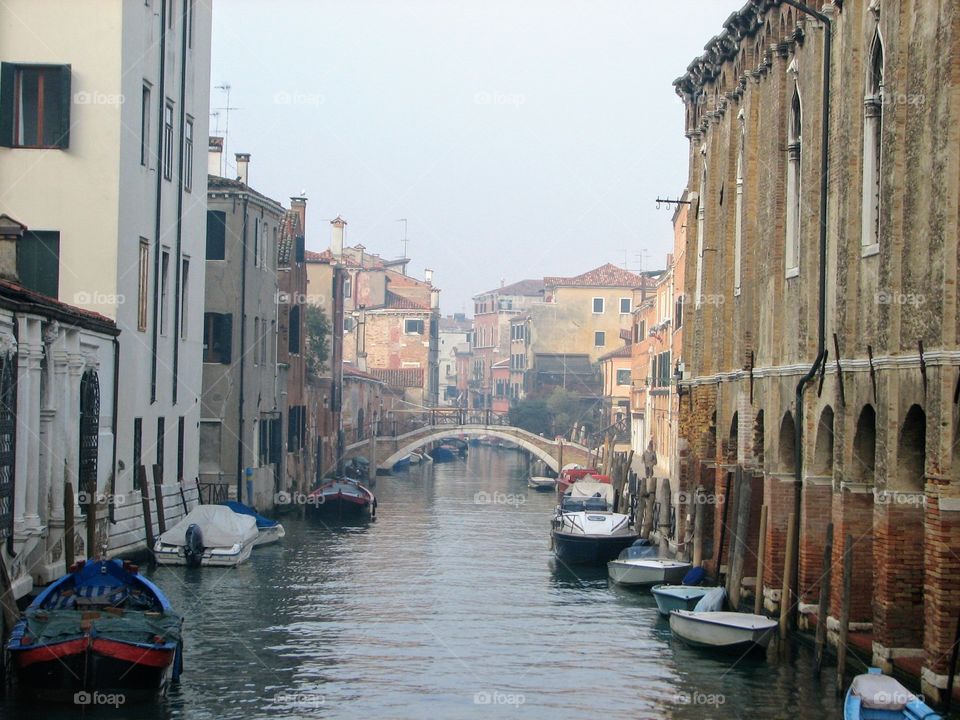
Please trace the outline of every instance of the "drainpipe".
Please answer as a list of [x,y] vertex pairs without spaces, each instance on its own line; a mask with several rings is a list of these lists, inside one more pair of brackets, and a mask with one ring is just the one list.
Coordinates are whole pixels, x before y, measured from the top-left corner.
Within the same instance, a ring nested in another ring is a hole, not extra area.
[[184,181],[183,174],[185,167],[184,159],[186,114],[186,79],[189,13],[188,3],[184,2],[181,7],[181,40],[179,110],[180,117],[179,126],[177,207],[175,289],[174,296],[173,339],[172,404],[176,406],[178,399],[180,346],[181,342],[181,316],[183,311],[181,286],[184,280],[182,273],[183,260],[182,255],[183,216],[184,196]]
[[[118,441],[117,437],[118,427],[119,387],[120,344],[118,336],[115,335],[113,339],[114,360],[113,379],[112,416],[111,424],[112,440],[112,472],[110,492],[115,496],[116,492],[117,462],[117,449]],[[111,501],[108,505],[109,511],[109,520],[112,524],[116,524],[115,513],[115,503]]]
[[247,242],[248,207],[249,196],[245,191],[243,200],[242,241],[241,280],[240,309],[239,317],[240,325],[240,343],[238,356],[239,368],[239,406],[237,456],[237,473],[236,477],[237,489],[237,502],[243,502],[243,489],[244,465],[243,461],[244,435],[245,388],[244,377],[246,350],[245,338],[246,300]]
[[155,201],[154,248],[154,297],[152,338],[151,347],[151,405],[157,401],[157,383],[160,304],[161,293],[160,278],[162,203],[162,191],[164,179],[164,117],[166,105],[166,74],[165,70],[166,54],[166,23],[168,0],[162,0],[160,11],[159,68],[158,89],[159,121],[158,126]]
[[[802,465],[803,417],[803,397],[805,389],[817,374],[825,359],[826,259],[827,249],[827,195],[828,185],[830,98],[831,72],[832,21],[827,15],[804,5],[798,0],[781,0],[785,3],[823,23],[824,31],[823,59],[820,182],[820,208],[818,323],[817,354],[810,369],[799,381],[796,388],[795,461],[795,523],[793,536],[789,540],[793,547],[795,559],[791,582],[795,592],[799,592],[799,555],[800,517],[803,471]],[[797,617],[797,603],[790,610],[791,624],[795,629]],[[782,598],[780,602],[786,602],[788,598]]]

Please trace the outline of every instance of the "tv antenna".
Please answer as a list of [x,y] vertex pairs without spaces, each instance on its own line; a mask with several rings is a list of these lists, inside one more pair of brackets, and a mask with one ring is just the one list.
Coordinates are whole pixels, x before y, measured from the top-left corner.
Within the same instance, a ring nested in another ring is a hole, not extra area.
[[216,108],[217,126],[219,129],[219,111],[223,111],[225,116],[224,128],[223,173],[226,176],[226,170],[229,164],[228,144],[230,111],[242,109],[240,108],[231,106],[230,98],[232,87],[229,82],[224,82],[223,84],[215,86],[215,88],[225,92],[226,98],[226,103],[224,107]]
[[409,241],[407,235],[407,218],[401,218],[396,221],[403,223],[403,236],[401,240],[403,244],[403,258],[407,260],[407,245]]

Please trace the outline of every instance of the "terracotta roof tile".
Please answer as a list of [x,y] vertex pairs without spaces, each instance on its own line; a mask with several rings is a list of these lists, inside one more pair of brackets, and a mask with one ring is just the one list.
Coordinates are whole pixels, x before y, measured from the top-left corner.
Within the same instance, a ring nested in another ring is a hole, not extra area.
[[424,372],[422,368],[403,368],[399,369],[381,368],[369,368],[368,372],[375,378],[384,382],[391,388],[422,388],[424,385]]
[[422,303],[387,290],[385,293],[385,302],[383,307],[389,309],[397,309],[416,310],[429,311],[430,307]]
[[544,284],[549,287],[568,286],[593,287],[637,288],[651,283],[648,279],[608,263],[599,267],[577,276],[571,277],[544,277]]
[[597,361],[620,358],[628,358],[632,357],[632,345],[628,344],[617,348],[599,357]]

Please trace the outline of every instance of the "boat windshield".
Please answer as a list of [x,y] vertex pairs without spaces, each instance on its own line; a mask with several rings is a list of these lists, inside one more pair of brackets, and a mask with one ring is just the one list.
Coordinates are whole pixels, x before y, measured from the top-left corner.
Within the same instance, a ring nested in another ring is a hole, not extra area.
[[598,511],[602,512],[607,510],[607,504],[604,498],[596,497],[564,497],[561,503],[561,511],[568,512]]

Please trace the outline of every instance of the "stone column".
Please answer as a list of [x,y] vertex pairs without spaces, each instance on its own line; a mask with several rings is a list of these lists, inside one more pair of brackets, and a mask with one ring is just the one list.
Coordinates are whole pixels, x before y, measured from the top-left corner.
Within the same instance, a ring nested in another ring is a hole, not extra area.
[[17,374],[18,394],[17,416],[18,426],[16,445],[16,472],[17,484],[24,483],[22,514],[19,518],[22,532],[30,535],[40,530],[39,501],[40,400],[41,366],[43,351],[41,332],[41,322],[39,318],[19,317],[18,322],[19,349]]

